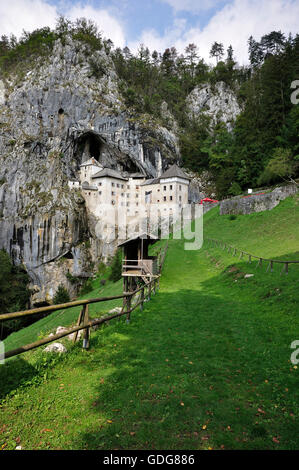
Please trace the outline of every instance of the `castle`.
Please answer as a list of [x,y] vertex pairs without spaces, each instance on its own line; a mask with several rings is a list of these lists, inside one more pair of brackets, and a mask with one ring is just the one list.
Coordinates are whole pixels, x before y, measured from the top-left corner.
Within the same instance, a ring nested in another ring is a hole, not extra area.
[[70,189],[80,189],[86,202],[86,206],[95,217],[101,218],[103,214],[102,207],[104,205],[108,206],[123,207],[127,215],[138,219],[144,216],[144,210],[149,208],[153,205],[160,207],[162,211],[172,214],[176,209],[181,208],[188,203],[188,193],[190,178],[175,164],[156,178],[152,179],[148,179],[141,173],[134,173],[122,172],[104,167],[93,157],[80,165],[79,177],[79,181],[69,181],[69,185]]

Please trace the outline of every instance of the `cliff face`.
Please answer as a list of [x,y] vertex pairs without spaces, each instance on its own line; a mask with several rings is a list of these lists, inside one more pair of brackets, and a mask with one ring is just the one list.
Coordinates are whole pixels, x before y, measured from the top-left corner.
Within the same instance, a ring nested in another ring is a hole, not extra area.
[[[103,50],[92,53],[88,46],[67,37],[63,44],[58,39],[50,56],[37,62],[24,76],[10,76],[0,80],[0,248],[7,250],[16,264],[24,264],[32,280],[32,303],[50,302],[60,283],[65,284],[72,294],[73,285],[66,278],[67,273],[79,278],[85,278],[98,263],[103,252],[107,256],[113,253],[113,243],[107,247],[96,231],[97,222],[86,208],[84,199],[79,191],[69,189],[67,180],[76,179],[80,164],[93,157],[105,166],[115,169],[142,173],[148,177],[158,177],[170,164],[181,161],[178,140],[178,128],[165,103],[163,109],[169,123],[168,130],[148,115],[136,117],[128,112],[119,93],[118,80],[112,59]],[[201,94],[195,91],[188,102],[196,112],[201,109]],[[191,196],[192,201],[198,198],[194,192],[202,191],[195,186]],[[100,64],[95,73],[93,64]]]
[[[9,252],[15,263],[23,263],[31,276],[34,291],[33,303],[49,302],[61,282],[71,288],[65,277],[68,271],[74,276],[83,277],[90,273],[91,262],[98,263],[103,247],[93,232],[93,221],[86,209],[84,200],[79,192],[69,190],[67,181],[75,177],[80,164],[93,156],[100,162],[111,168],[142,172],[149,176],[157,176],[171,161],[179,159],[179,150],[176,135],[148,120],[144,122],[126,114],[117,85],[117,79],[111,59],[102,51],[92,55],[87,47],[68,38],[64,45],[57,41],[52,54],[44,63],[40,62],[22,78],[12,76],[5,81],[0,79],[0,246]],[[90,63],[93,58],[101,63],[104,71],[99,79],[92,75]]]
[[234,92],[223,82],[217,82],[213,87],[209,84],[203,84],[197,87],[191,92],[187,98],[187,108],[190,119],[196,119],[200,114],[204,114],[210,117],[212,124],[215,124],[217,120],[224,122],[228,130],[232,130],[235,121],[241,110]]

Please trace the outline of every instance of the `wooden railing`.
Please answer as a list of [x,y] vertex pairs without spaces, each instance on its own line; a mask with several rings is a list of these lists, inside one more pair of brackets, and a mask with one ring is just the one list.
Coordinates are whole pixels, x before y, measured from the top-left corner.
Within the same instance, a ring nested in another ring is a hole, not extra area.
[[[75,342],[79,331],[84,329],[83,344],[83,348],[87,349],[89,345],[90,328],[104,323],[116,318],[126,315],[127,322],[129,322],[131,313],[139,306],[143,311],[143,306],[146,299],[150,300],[152,293],[156,293],[159,288],[159,284],[160,274],[136,290],[131,292],[125,292],[121,295],[90,299],[81,300],[60,304],[11,313],[0,314],[0,321],[10,320],[31,315],[40,313],[53,312],[58,310],[71,308],[75,306],[83,306],[78,319],[77,326],[68,329],[58,334],[50,336],[34,342],[9,351],[5,352],[4,359],[6,359],[55,341],[71,334],[75,333],[73,341]],[[117,299],[124,299],[121,312],[93,320],[89,319],[88,306],[90,304],[109,301]],[[141,293],[137,303],[133,304],[132,300],[139,292]]]
[[[83,341],[83,349],[89,348],[90,329],[95,326],[100,325],[113,319],[126,315],[126,321],[129,322],[131,313],[138,307],[143,311],[144,302],[151,299],[151,295],[156,293],[159,288],[160,278],[167,250],[168,242],[161,255],[161,249],[160,251],[161,257],[159,265],[159,274],[155,276],[136,290],[115,296],[90,299],[78,300],[61,304],[53,305],[17,312],[0,314],[0,322],[41,313],[51,313],[55,311],[68,309],[74,307],[79,306],[83,307],[78,317],[77,326],[72,327],[58,334],[50,336],[34,342],[6,352],[4,354],[4,359],[12,357],[23,353],[60,339],[71,334],[74,334],[73,342],[76,342],[79,330],[84,330]],[[88,307],[91,304],[110,301],[123,298],[123,306],[120,312],[93,320],[89,318]],[[138,295],[137,301],[133,306],[133,298]]]
[[282,264],[283,266],[281,273],[281,275],[284,271],[287,275],[289,271],[289,264],[299,264],[299,260],[292,261],[280,260],[276,260],[253,255],[245,251],[230,245],[223,241],[209,238],[205,238],[205,240],[214,245],[230,252],[235,256],[239,253],[239,259],[241,259],[245,256],[249,257],[248,258],[248,262],[251,263],[253,258],[258,260],[257,267],[262,266],[263,262],[268,263],[267,271],[273,272],[274,264]]

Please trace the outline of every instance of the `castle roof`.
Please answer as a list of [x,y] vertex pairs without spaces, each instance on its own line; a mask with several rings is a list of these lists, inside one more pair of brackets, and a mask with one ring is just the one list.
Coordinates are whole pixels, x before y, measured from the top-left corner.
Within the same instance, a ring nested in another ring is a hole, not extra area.
[[150,179],[145,181],[145,182],[140,185],[142,186],[155,184],[159,184],[160,180],[160,178],[153,178],[155,179]]
[[121,174],[115,170],[109,169],[110,168],[106,168],[102,170],[93,175],[92,174],[92,179],[106,177],[110,177],[116,179],[127,181],[129,179],[124,177]]
[[143,233],[136,234],[136,235],[126,240],[119,243],[118,246],[124,246],[133,241],[139,240],[144,239],[142,240],[147,240],[151,243],[153,243],[158,240],[159,240],[159,237],[151,233],[147,232],[143,232]]
[[174,164],[163,173],[162,174],[160,177],[160,179],[165,179],[170,178],[177,177],[185,179],[190,180],[190,179],[181,168]]
[[93,165],[102,168],[102,165],[93,157],[88,160],[84,162],[80,165],[80,167],[85,166]]

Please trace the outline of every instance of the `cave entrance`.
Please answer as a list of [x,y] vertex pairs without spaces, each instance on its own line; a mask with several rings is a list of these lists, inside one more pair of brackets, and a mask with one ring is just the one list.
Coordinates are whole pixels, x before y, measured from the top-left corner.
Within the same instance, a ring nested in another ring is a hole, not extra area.
[[87,132],[78,139],[78,154],[79,160],[81,164],[93,157],[96,161],[100,161],[101,152],[103,148],[103,143],[99,136],[91,132]]

